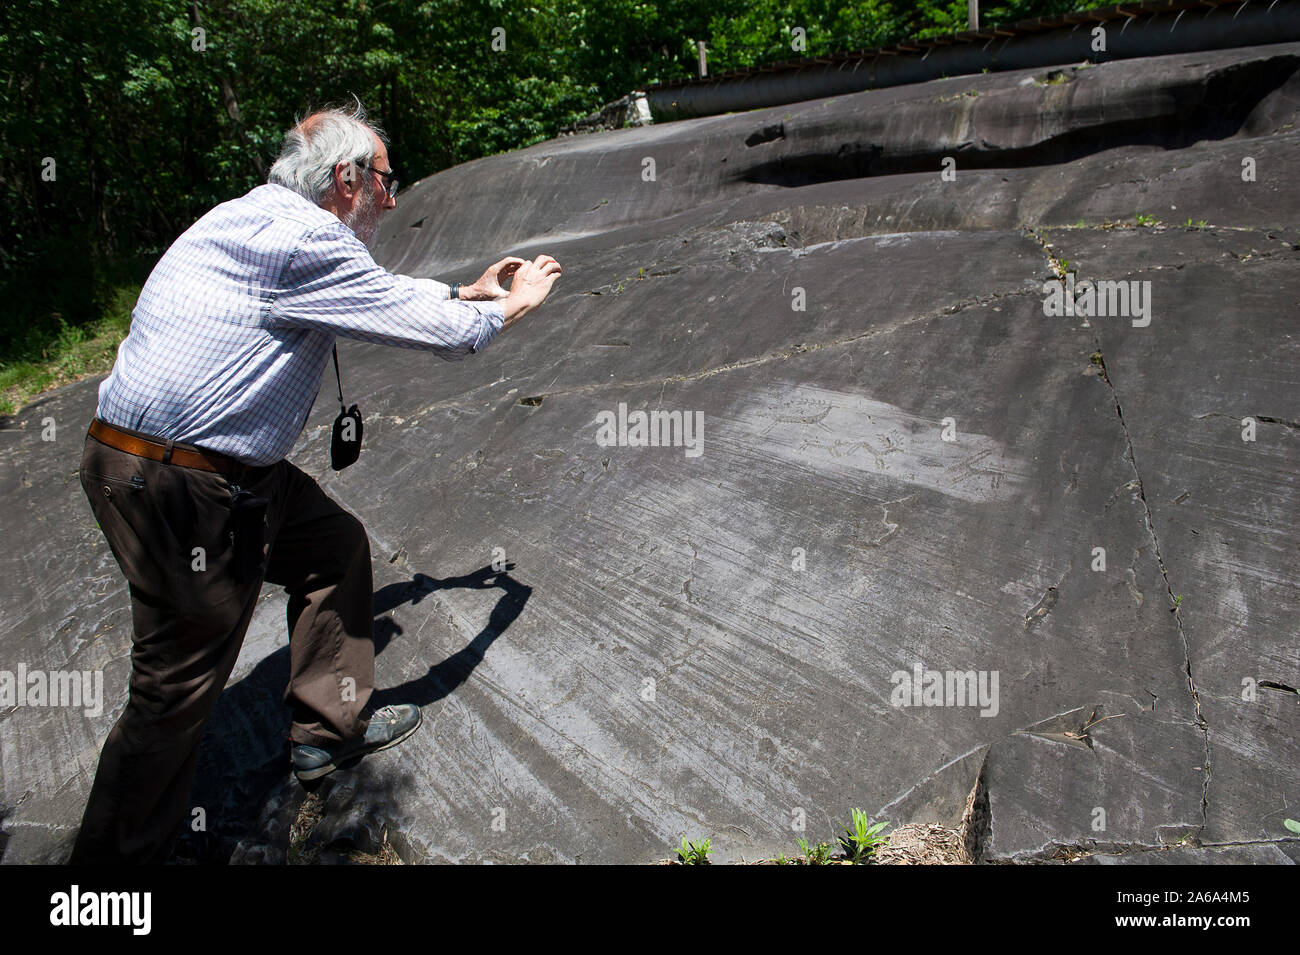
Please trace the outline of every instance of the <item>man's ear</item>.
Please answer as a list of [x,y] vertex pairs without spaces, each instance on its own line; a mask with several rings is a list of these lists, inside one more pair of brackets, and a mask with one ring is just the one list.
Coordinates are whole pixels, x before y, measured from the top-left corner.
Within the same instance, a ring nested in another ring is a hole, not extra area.
[[340,173],[340,177],[343,183],[347,184],[349,188],[355,190],[358,182],[360,170],[354,162],[347,162],[344,166]]

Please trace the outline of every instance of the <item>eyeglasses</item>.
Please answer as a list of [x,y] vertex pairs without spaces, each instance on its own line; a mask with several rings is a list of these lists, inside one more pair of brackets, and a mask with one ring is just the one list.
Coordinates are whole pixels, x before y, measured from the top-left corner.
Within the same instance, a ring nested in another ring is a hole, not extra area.
[[389,198],[394,198],[399,186],[399,182],[395,177],[395,173],[391,168],[387,171],[380,170],[375,167],[362,163],[360,167],[375,172],[384,177],[386,193]]

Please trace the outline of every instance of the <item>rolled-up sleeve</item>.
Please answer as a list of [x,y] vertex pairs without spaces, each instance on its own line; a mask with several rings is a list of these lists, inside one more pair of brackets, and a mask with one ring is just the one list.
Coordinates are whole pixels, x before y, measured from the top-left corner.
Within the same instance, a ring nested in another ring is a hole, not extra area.
[[366,248],[342,222],[313,230],[289,258],[266,312],[268,324],[326,330],[340,336],[383,345],[429,350],[450,361],[475,353],[491,342],[504,326],[504,307],[497,302],[468,302],[448,299],[449,287],[443,283],[391,273],[376,264]]

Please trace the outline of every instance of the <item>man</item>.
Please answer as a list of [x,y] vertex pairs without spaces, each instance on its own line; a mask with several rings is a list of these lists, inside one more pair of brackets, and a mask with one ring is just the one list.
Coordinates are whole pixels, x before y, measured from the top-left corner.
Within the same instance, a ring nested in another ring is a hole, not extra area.
[[233,668],[264,579],[288,591],[292,765],[301,780],[318,778],[347,760],[399,743],[419,727],[420,711],[410,704],[364,712],[373,687],[371,556],[364,527],[285,458],[305,424],[337,336],[431,351],[448,360],[476,353],[543,301],[562,270],[552,257],[501,259],[471,285],[460,287],[388,273],[368,253],[381,212],[395,208],[396,181],[381,132],[367,124],[359,101],[352,111],[326,110],[312,114],[289,131],[266,184],[213,209],[171,245],[144,286],[113,370],[103,384],[82,459],[81,485],[130,587],[134,631],[128,705],[106,740],[71,862],[157,863],[166,859],[187,807],[203,727]]

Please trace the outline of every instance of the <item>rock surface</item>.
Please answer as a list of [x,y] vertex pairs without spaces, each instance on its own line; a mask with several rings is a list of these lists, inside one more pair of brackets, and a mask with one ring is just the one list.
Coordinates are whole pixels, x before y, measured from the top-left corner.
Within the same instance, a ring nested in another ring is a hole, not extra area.
[[[856,806],[892,823],[958,823],[974,791],[971,840],[981,861],[1049,861],[1065,846],[1097,851],[1095,862],[1291,862],[1300,854],[1282,819],[1300,816],[1297,517],[1300,512],[1300,188],[1295,180],[1300,43],[1093,66],[963,77],[764,110],[562,139],[448,170],[408,190],[382,229],[375,256],[394,271],[468,282],[500,254],[555,254],[566,270],[549,303],[478,356],[462,363],[348,342],[340,347],[349,396],[366,414],[366,448],[358,465],[336,476],[327,466],[332,405],[326,388],[292,457],[367,524],[375,556],[378,702],[420,702],[426,724],[411,741],[328,779],[312,844],[331,854],[390,843],[407,862],[648,862],[669,857],[682,836],[712,838],[717,861],[791,854],[796,838],[832,839]],[[102,741],[124,701],[130,642],[130,602],[75,477],[97,381],[52,392],[6,423],[0,441],[4,550],[0,557],[1,669],[103,671],[104,708],[0,707],[0,848],[5,862],[62,861],[75,834]],[[284,862],[302,790],[287,774],[283,593],[268,587],[205,739],[194,803],[207,821],[178,851],[203,861]],[[1081,279],[1145,283],[1148,316],[1046,316],[1044,284],[1068,269]],[[703,415],[699,445],[602,446],[597,426],[620,409]],[[915,670],[970,673],[982,699],[904,694]],[[515,567],[498,577],[488,565],[503,554]]]

